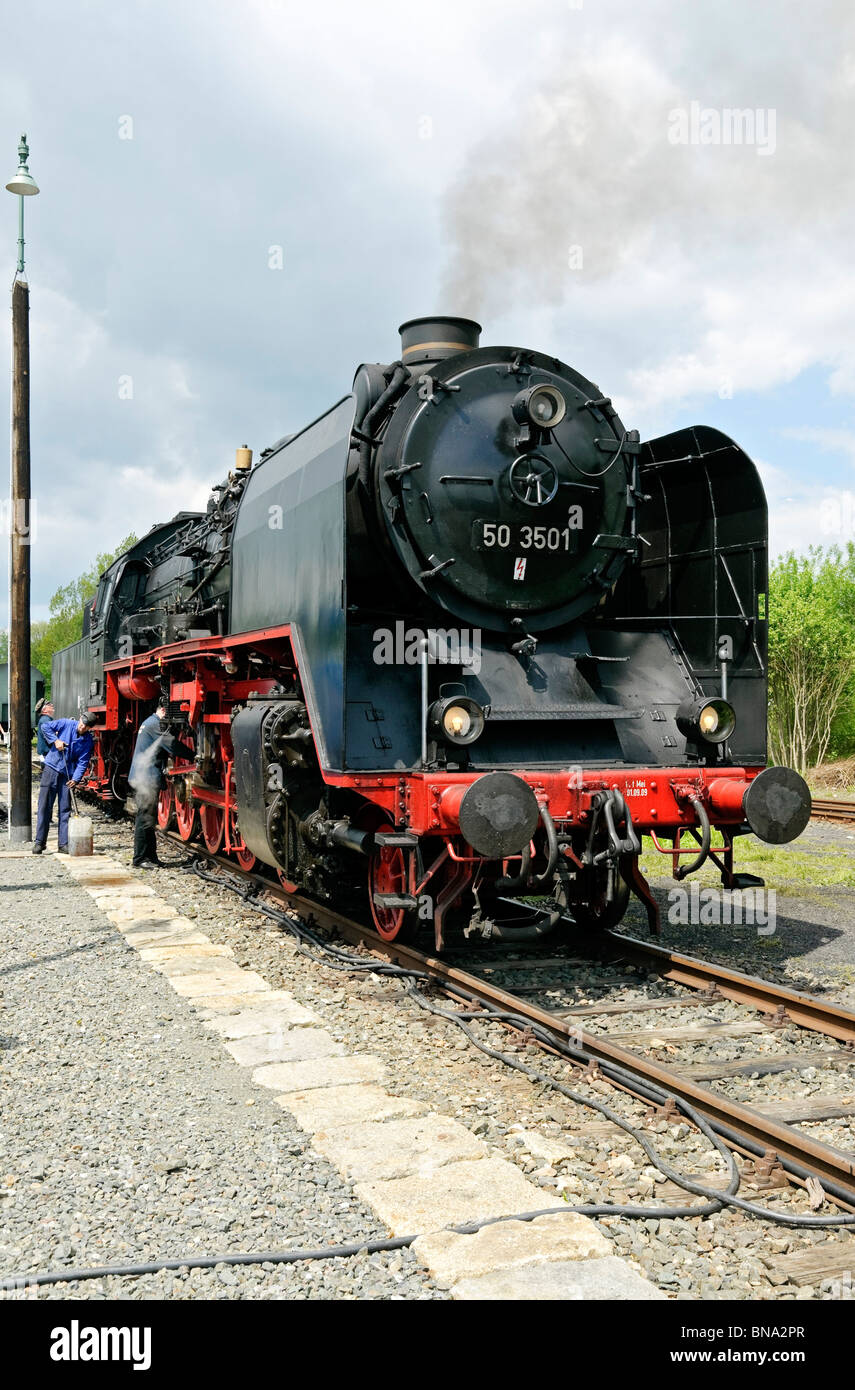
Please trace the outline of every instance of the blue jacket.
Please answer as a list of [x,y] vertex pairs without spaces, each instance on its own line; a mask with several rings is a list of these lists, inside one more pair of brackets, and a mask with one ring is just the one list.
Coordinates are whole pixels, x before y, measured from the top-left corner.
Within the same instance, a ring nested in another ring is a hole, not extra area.
[[[77,782],[83,776],[91,757],[94,745],[93,735],[87,731],[83,735],[77,732],[78,719],[49,719],[40,726],[40,731],[50,748],[45,760],[45,765],[62,774],[68,773],[69,780]],[[65,750],[58,750],[54,746],[56,740],[63,740],[66,745]]]

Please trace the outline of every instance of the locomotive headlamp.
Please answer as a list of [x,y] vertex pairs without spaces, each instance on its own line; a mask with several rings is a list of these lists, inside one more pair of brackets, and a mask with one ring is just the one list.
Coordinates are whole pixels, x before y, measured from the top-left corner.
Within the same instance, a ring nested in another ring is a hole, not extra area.
[[719,698],[708,698],[700,697],[684,703],[678,710],[676,720],[678,728],[688,737],[699,738],[705,742],[719,744],[726,742],[733,732],[736,720],[734,709],[727,701]]
[[515,398],[512,407],[514,418],[520,423],[527,423],[542,429],[552,429],[562,421],[566,412],[566,401],[560,390],[548,384],[539,384],[519,392]]
[[473,743],[483,731],[485,720],[484,711],[475,701],[467,697],[454,697],[437,700],[431,707],[428,718],[428,727],[433,736],[459,746]]

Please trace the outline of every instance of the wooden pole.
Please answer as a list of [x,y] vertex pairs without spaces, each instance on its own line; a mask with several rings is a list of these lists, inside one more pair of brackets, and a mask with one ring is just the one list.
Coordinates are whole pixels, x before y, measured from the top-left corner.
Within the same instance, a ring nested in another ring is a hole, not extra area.
[[32,839],[31,658],[30,606],[30,503],[31,481],[30,456],[29,295],[27,281],[17,278],[13,284],[12,299],[13,373],[12,390],[11,548],[10,569],[9,701],[10,773],[9,837],[10,843],[24,843]]

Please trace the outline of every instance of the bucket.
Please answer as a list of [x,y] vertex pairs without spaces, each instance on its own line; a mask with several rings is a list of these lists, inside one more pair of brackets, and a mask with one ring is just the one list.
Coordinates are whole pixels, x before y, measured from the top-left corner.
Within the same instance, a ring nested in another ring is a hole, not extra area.
[[93,822],[91,818],[84,816],[74,815],[69,818],[68,829],[69,833],[68,844],[68,851],[70,856],[78,856],[91,855],[93,851]]

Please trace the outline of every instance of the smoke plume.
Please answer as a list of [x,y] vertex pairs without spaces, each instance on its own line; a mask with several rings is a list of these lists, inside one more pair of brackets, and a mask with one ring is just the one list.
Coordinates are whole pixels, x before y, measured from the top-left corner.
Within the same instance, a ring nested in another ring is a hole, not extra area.
[[[744,259],[819,254],[848,244],[855,177],[850,151],[855,72],[855,15],[838,0],[825,0],[812,7],[760,3],[750,9],[725,0],[710,15],[704,7],[685,7],[677,34],[660,32],[656,6],[637,12],[649,21],[603,41],[604,19],[568,33],[541,85],[510,100],[506,124],[475,148],[445,202],[445,222],[450,248],[442,302],[484,321],[522,300],[534,307],[560,304],[567,296],[628,268],[665,274],[691,260],[708,266],[709,284],[727,285],[726,261],[738,252]],[[674,4],[658,17],[674,27]],[[680,141],[680,113],[684,113],[686,140]]]

